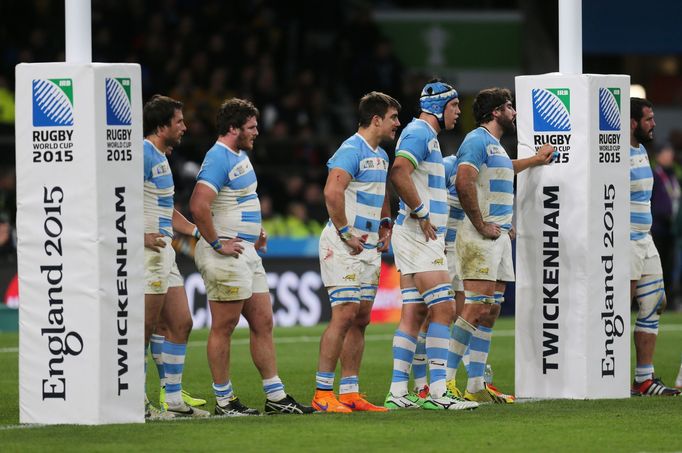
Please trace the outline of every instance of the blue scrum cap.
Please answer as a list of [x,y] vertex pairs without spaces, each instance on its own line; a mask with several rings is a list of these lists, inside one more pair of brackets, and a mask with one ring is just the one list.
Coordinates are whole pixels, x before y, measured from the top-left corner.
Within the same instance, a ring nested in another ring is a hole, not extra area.
[[436,82],[430,82],[425,85],[420,96],[420,105],[421,111],[433,115],[438,119],[439,123],[443,123],[443,114],[446,104],[457,97],[458,99],[458,93],[452,86],[442,82],[438,81]]

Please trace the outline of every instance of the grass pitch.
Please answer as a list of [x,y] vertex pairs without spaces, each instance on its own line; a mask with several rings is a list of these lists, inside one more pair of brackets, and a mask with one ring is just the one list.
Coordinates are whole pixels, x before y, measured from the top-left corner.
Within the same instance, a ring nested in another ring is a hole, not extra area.
[[[0,451],[164,451],[376,451],[380,450],[417,451],[439,451],[460,448],[472,451],[488,449],[510,451],[682,451],[682,398],[640,398],[588,401],[563,400],[526,403],[509,406],[487,405],[468,413],[456,412],[401,411],[384,414],[320,414],[308,416],[281,416],[177,421],[105,426],[54,426],[28,427],[18,426],[18,334],[0,334]],[[313,392],[319,338],[324,326],[276,329],[279,370],[288,392],[308,404]],[[388,389],[392,364],[391,342],[394,325],[373,325],[368,328],[366,350],[360,378],[361,388],[371,402],[381,403]],[[236,393],[245,404],[262,409],[264,398],[259,377],[250,359],[248,348],[248,331],[237,331],[233,348],[232,379]],[[655,360],[656,371],[670,386],[676,377],[682,351],[682,314],[667,313],[663,316]],[[184,387],[194,395],[208,399],[207,409],[212,411],[214,402],[205,354],[206,330],[199,330],[191,335],[185,370]],[[495,329],[490,357],[496,385],[506,392],[513,392],[513,319],[501,319]],[[154,365],[150,361],[147,386],[149,399],[158,400],[157,377]]]

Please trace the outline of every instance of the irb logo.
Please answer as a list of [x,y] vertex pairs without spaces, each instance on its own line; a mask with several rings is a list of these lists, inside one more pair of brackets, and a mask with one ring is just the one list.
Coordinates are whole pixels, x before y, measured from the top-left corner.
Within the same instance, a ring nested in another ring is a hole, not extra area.
[[130,78],[106,78],[105,82],[106,102],[106,114],[108,126],[129,126],[132,124],[130,83]]
[[532,89],[533,118],[534,130],[537,132],[567,132],[571,130],[570,111],[570,89],[566,88],[550,88],[546,89]]
[[73,126],[73,85],[71,79],[33,79],[32,84],[33,114],[33,127]]
[[599,88],[599,130],[604,131],[619,131],[621,128],[621,92],[620,88]]

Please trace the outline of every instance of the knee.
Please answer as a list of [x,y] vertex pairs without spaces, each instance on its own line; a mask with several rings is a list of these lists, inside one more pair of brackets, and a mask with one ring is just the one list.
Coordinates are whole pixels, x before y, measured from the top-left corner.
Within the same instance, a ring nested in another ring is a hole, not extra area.
[[211,326],[210,333],[222,336],[230,337],[234,331],[239,321],[239,316],[227,319],[219,323],[213,322]]
[[336,327],[344,332],[348,330],[356,324],[356,319],[358,315],[357,304],[353,303],[351,304],[346,304],[344,307],[332,312],[332,316],[331,323]]
[[369,324],[370,323],[371,315],[371,310],[369,311],[360,311],[356,316],[354,321],[354,325],[364,332],[364,331]]
[[262,315],[264,316],[257,316],[249,321],[249,328],[251,332],[255,335],[260,335],[271,334],[274,326],[273,319],[272,315],[268,316]]

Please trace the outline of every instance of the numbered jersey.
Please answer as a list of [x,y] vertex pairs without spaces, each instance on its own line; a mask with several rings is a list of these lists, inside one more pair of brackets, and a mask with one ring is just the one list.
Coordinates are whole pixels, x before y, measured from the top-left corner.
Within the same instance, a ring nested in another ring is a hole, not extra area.
[[214,226],[220,238],[232,238],[237,237],[250,242],[255,243],[259,236],[261,227],[261,218],[260,203],[256,192],[257,184],[256,174],[246,152],[242,150],[234,151],[217,141],[214,146],[207,152],[197,179],[198,183],[204,184],[216,192],[217,196],[212,202],[211,209]]
[[143,145],[144,157],[144,183],[143,188],[145,233],[153,233],[157,232],[169,237],[173,238],[172,219],[174,204],[174,184],[170,166],[165,154],[159,151],[150,141],[145,140]]
[[365,248],[375,248],[378,241],[378,231],[386,189],[386,181],[389,164],[388,156],[380,146],[373,150],[360,134],[355,134],[343,143],[327,163],[328,169],[339,168],[348,173],[353,178],[345,192],[345,212],[347,220],[359,235],[367,234]]
[[468,134],[458,150],[457,158],[459,167],[466,165],[476,168],[478,172],[476,184],[478,204],[484,221],[497,224],[504,230],[510,230],[512,225],[513,207],[514,198],[513,187],[514,172],[512,162],[500,142],[483,127],[479,127]]
[[[449,211],[448,205],[443,160],[436,132],[426,121],[415,118],[403,130],[396,146],[396,157],[403,157],[409,160],[415,168],[410,176],[416,188],[421,201],[429,211],[431,224],[437,228],[437,235],[444,235]],[[410,217],[411,210],[401,198],[399,208],[399,213],[395,224],[404,225],[408,230],[421,231],[417,220]]]
[[653,186],[653,173],[651,168],[646,150],[641,144],[638,148],[630,147],[630,236],[631,240],[638,240],[643,238],[648,234],[652,224],[651,203],[651,199]]

